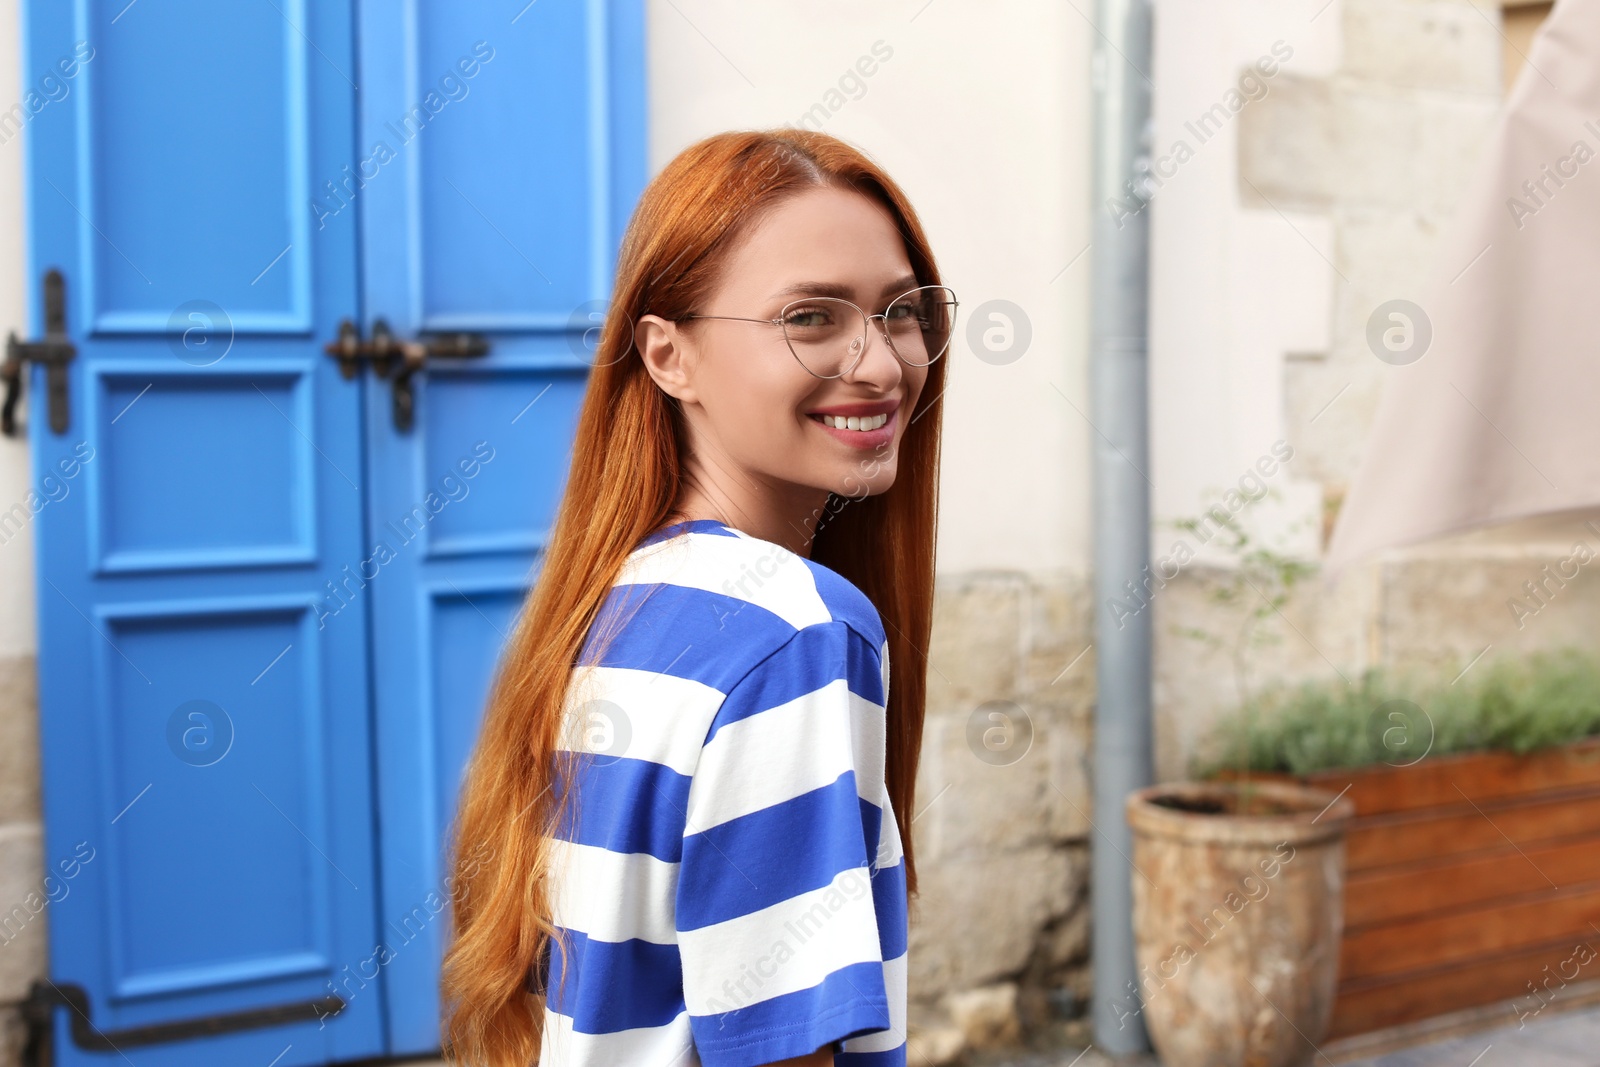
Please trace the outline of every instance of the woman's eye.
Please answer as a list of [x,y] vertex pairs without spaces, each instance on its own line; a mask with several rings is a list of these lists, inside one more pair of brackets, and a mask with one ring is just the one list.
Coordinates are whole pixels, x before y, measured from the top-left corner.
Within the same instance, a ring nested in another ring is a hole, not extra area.
[[786,325],[797,328],[813,328],[828,325],[831,320],[828,312],[824,309],[799,309],[791,311],[785,319]]

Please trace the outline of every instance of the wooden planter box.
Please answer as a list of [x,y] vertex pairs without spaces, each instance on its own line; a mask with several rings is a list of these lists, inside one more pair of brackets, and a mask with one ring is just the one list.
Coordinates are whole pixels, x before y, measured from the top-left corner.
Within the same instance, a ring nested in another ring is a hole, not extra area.
[[[1540,1007],[1533,990],[1546,1002],[1565,984],[1600,978],[1600,738],[1520,756],[1501,752],[1429,757],[1412,766],[1333,769],[1303,776],[1259,775],[1293,781],[1351,798],[1357,811],[1347,833],[1347,878],[1337,994],[1329,1038],[1359,1034],[1470,1007],[1517,999],[1529,1011]],[[1507,1023],[1516,1018],[1509,1004]]]

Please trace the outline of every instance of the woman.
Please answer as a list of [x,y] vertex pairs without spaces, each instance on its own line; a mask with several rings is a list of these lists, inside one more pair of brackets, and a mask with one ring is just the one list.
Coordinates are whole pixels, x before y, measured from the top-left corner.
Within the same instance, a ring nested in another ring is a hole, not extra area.
[[932,596],[941,397],[954,309],[914,212],[897,186],[859,151],[825,134],[789,129],[723,133],[687,148],[646,188],[622,243],[612,301],[579,419],[570,474],[538,578],[505,655],[467,774],[453,840],[453,940],[443,967],[449,1055],[471,1066],[905,1064],[906,909],[917,887],[908,826],[921,735]]

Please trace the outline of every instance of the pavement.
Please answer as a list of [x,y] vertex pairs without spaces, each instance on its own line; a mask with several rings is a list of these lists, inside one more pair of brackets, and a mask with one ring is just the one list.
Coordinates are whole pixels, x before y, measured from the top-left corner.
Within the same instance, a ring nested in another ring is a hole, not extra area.
[[1522,1026],[1513,1024],[1458,1036],[1370,1058],[1339,1061],[1342,1067],[1525,1067],[1600,1067],[1600,1007],[1589,1008],[1527,1019]]
[[[1368,1055],[1331,1045],[1310,1060],[1306,1067],[1600,1067],[1600,1003],[1558,1012],[1550,1011],[1517,1023],[1459,1032],[1392,1051]],[[1161,1067],[1160,1061],[1151,1055],[1117,1059],[1107,1056],[1091,1046],[1050,1051],[992,1055],[965,1061],[973,1067]]]
[[[1444,1037],[1403,1049],[1365,1056],[1331,1048],[1315,1057],[1309,1067],[1523,1067],[1600,1067],[1600,1004],[1558,1013],[1552,1012],[1527,1019],[1522,1026],[1513,1024]],[[967,1056],[962,1067],[1163,1067],[1153,1055],[1113,1058],[1091,1046],[1038,1051],[994,1052]],[[441,1060],[394,1061],[385,1067],[446,1067]]]

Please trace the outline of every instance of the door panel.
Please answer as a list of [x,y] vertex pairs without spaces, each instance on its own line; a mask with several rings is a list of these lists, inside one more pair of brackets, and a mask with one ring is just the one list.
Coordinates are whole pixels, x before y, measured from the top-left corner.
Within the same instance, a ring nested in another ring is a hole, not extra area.
[[[436,3],[421,6],[416,73],[421,77],[457,69],[462,38],[483,42],[477,53],[494,58],[482,66],[472,99],[428,131],[426,150],[419,153],[420,325],[428,329],[565,326],[564,313],[595,294],[592,268],[604,260],[607,246],[592,239],[597,221],[603,235],[607,198],[590,195],[606,162],[590,142],[591,130],[604,130],[605,115],[586,105],[595,95],[592,79],[605,77],[587,52],[605,33],[603,4],[568,3],[529,8],[514,26],[507,21],[514,5],[481,3],[462,10]],[[485,156],[485,149],[503,139],[501,149]]]
[[[77,56],[69,92],[30,120],[28,155],[32,329],[41,332],[39,277],[52,266],[66,277],[68,330],[78,350],[70,369],[71,426],[57,435],[45,419],[43,370],[31,371],[31,454],[35,484],[76,475],[73,490],[37,514],[40,707],[47,868],[67,891],[49,905],[50,979],[57,991],[82,986],[89,1018],[131,1062],[154,1065],[312,1064],[384,1052],[382,995],[354,974],[373,953],[377,884],[371,775],[366,603],[354,601],[329,620],[323,597],[363,553],[361,385],[343,380],[319,347],[357,307],[357,235],[353,212],[313,232],[309,190],[354,155],[353,17],[348,3],[82,0],[26,6],[27,84]],[[347,1004],[330,1018],[147,1044],[121,1030],[313,1002],[336,992]],[[54,1033],[57,1064],[108,1064],[116,1052],[80,1050],[70,1034],[74,1009],[57,1008]]]
[[[136,14],[117,3],[81,3],[88,31],[78,35],[97,49],[82,71],[78,105],[84,165],[61,193],[74,197],[88,224],[79,244],[88,323],[96,329],[165,334],[175,308],[202,296],[223,306],[240,334],[310,329],[311,248],[308,242],[309,77],[324,81],[326,71],[308,68],[308,43],[292,27],[306,25],[306,0],[284,0],[280,10],[269,3],[238,4],[221,13],[206,5],[166,4]],[[268,272],[262,269],[282,251],[285,257]]]
[[[315,503],[300,490],[311,482],[318,459],[310,439],[296,430],[312,424],[314,375],[283,361],[234,355],[205,372],[178,364],[170,357],[164,360],[133,359],[106,361],[88,371],[83,406],[88,422],[115,436],[116,446],[87,467],[89,555],[98,574],[126,574],[306,563],[315,559]],[[180,429],[184,437],[202,445],[175,448],[174,432]],[[196,509],[196,499],[211,505]]]
[[383,882],[382,924],[395,955],[386,972],[391,1048],[400,1054],[438,1047],[438,969],[448,919],[443,846],[464,763],[476,735],[491,672],[536,568],[566,475],[593,334],[607,297],[617,244],[645,178],[642,4],[637,0],[409,2],[362,5],[362,154],[377,159],[358,195],[362,213],[364,332],[381,316],[403,338],[430,331],[473,331],[492,342],[488,357],[430,363],[418,377],[415,427],[396,431],[386,382],[369,382],[368,409],[372,547],[371,585]]

